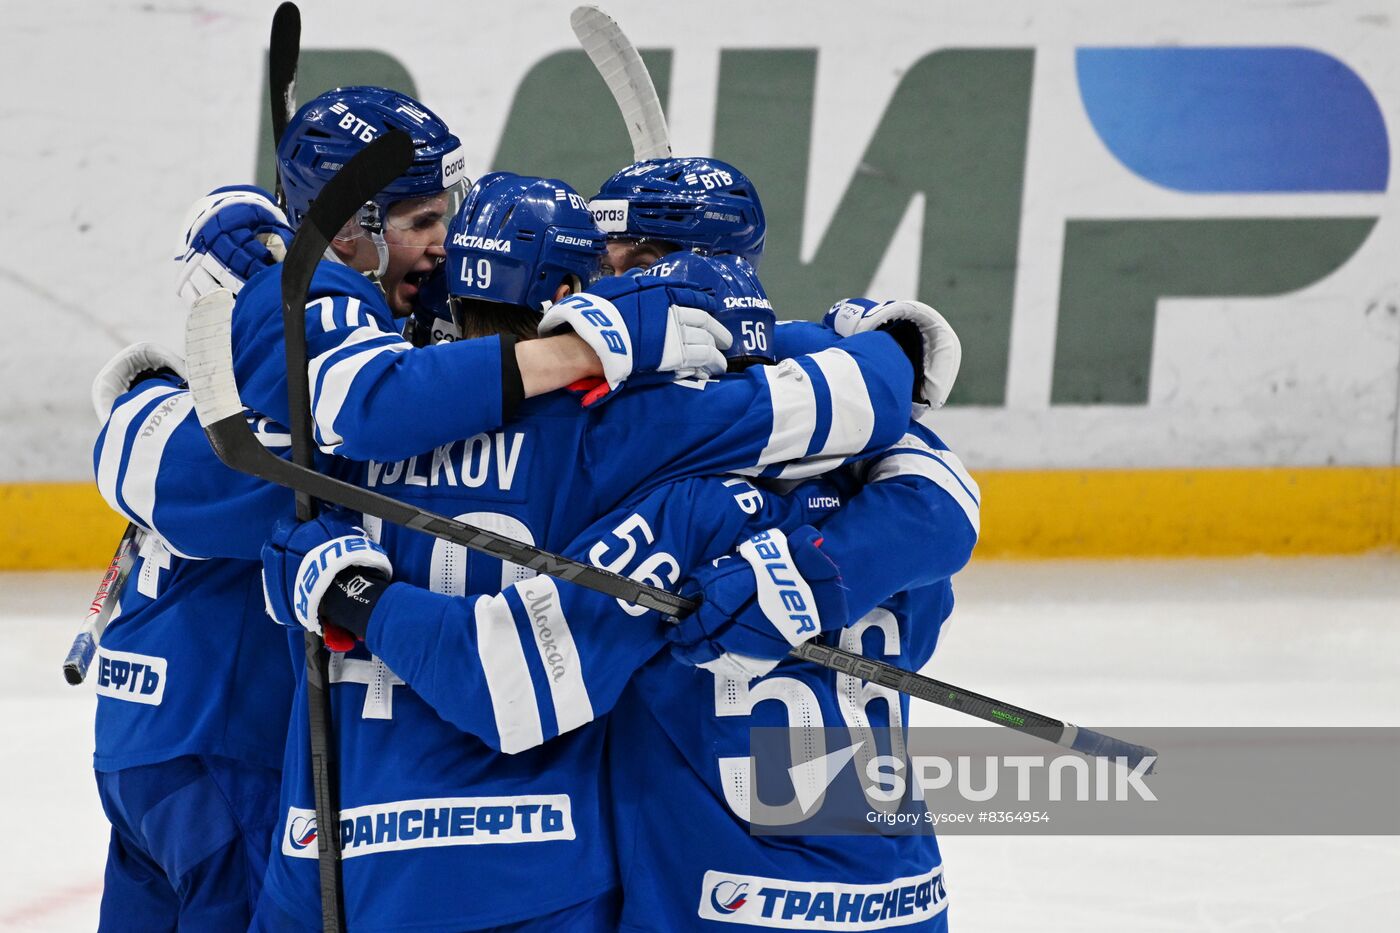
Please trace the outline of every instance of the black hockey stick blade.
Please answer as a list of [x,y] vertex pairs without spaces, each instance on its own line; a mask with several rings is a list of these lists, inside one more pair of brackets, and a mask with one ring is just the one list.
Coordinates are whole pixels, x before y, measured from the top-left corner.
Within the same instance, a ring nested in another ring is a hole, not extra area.
[[287,126],[296,109],[295,87],[299,56],[301,21],[299,10],[295,3],[285,1],[276,9],[271,28],[268,59],[270,104],[274,146],[279,145]]
[[276,175],[275,198],[278,205],[285,208],[286,200],[276,153],[288,124],[296,109],[295,87],[299,56],[301,24],[299,9],[289,0],[280,5],[274,15],[269,42],[268,65],[268,84],[273,147],[273,162]]

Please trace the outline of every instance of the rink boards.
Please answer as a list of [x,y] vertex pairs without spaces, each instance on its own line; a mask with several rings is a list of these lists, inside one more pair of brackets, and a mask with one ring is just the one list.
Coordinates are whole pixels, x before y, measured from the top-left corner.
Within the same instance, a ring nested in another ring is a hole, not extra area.
[[[964,365],[951,405],[934,424],[982,483],[986,497],[981,557],[1355,552],[1394,544],[1400,403],[1400,239],[1389,132],[1400,112],[1400,73],[1392,65],[1400,25],[1361,0],[1276,9],[1187,2],[1160,9],[1086,0],[1054,5],[1014,0],[986,8],[954,2],[887,4],[858,17],[836,0],[758,6],[726,1],[663,15],[651,4],[621,0],[606,5],[644,50],[666,105],[677,152],[714,154],[744,167],[764,194],[771,231],[761,274],[782,316],[811,318],[847,295],[916,296],[943,310],[964,340]],[[171,241],[189,201],[215,184],[269,177],[262,53],[273,7],[216,2],[190,14],[154,15],[132,8],[15,11],[15,29],[29,38],[0,64],[20,87],[34,86],[8,124],[12,138],[43,141],[15,151],[16,189],[7,198],[11,232],[0,298],[24,326],[0,350],[0,380],[9,403],[0,446],[0,517],[18,533],[0,568],[100,566],[121,528],[86,485],[94,429],[86,381],[119,346],[141,339],[180,344]],[[301,100],[335,83],[387,83],[418,94],[462,136],[471,175],[496,167],[564,177],[586,193],[629,158],[624,128],[568,31],[568,1],[465,8],[441,1],[414,6],[434,29],[370,28],[383,6],[358,0],[329,11],[304,10]],[[65,79],[34,81],[62,59]]]

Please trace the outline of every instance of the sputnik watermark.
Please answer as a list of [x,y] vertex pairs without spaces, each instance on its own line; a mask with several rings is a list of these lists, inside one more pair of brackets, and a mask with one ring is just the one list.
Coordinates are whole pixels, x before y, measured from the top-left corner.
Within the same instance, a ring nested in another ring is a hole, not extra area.
[[1400,835],[1400,730],[1387,728],[1255,728],[1191,727],[1118,730],[1126,739],[1156,749],[1159,755],[1138,759],[1084,756],[1031,735],[1008,729],[928,727],[911,729],[861,727],[843,728],[756,728],[750,731],[750,756],[721,760],[727,796],[756,835],[1015,833],[1174,835]]
[[[983,803],[997,798],[1009,773],[1014,773],[1016,802],[1046,799],[1053,801],[1070,800],[1086,802],[1154,801],[1158,799],[1144,779],[1157,760],[1155,756],[1146,757],[1130,769],[1128,758],[1088,758],[1069,752],[1051,757],[1019,755],[973,757],[968,754],[951,759],[940,756],[912,755],[907,762],[893,755],[876,755],[866,763],[867,796],[876,801],[897,802],[910,792],[914,800],[925,801],[932,792],[953,788],[964,801]],[[1032,792],[1035,781],[1043,781],[1043,794]]]

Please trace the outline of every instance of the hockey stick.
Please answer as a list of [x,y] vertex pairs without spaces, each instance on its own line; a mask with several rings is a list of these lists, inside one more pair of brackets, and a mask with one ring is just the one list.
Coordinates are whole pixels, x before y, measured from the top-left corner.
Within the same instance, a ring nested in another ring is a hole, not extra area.
[[[233,375],[230,340],[231,302],[225,294],[222,300],[201,301],[188,321],[186,353],[197,414],[216,453],[230,467],[337,505],[393,522],[674,617],[694,611],[695,603],[671,593],[424,510],[281,459],[260,445],[248,424]],[[1020,708],[872,659],[823,644],[808,642],[794,649],[792,655],[994,723],[1035,735],[1084,754],[1123,758],[1133,768],[1156,752]],[[302,268],[314,254],[304,249],[288,257],[284,276],[307,282],[314,267]],[[367,191],[345,196],[347,206],[362,202]],[[304,338],[304,329],[295,323],[286,332]],[[330,204],[327,193],[316,204]]]
[[271,123],[274,149],[274,169],[277,178],[275,195],[278,205],[285,208],[286,204],[277,157],[277,149],[287,126],[296,109],[295,88],[298,63],[301,25],[299,8],[289,0],[280,5],[275,12],[270,34],[268,60]]
[[[1035,734],[1087,755],[1126,756],[1134,766],[1153,750],[1131,745],[1090,730],[1084,729],[976,694],[840,649],[809,640],[793,650],[795,656],[985,720]],[[635,162],[672,155],[668,128],[651,75],[641,58],[616,21],[597,6],[587,5],[573,9],[570,24],[582,47],[606,83],[622,115],[632,141]]]
[[[314,471],[314,443],[309,384],[305,326],[305,312],[311,279],[332,238],[373,195],[409,169],[415,151],[410,137],[403,132],[390,131],[359,152],[324,186],[298,229],[282,266],[281,289],[292,458],[292,465]],[[323,929],[328,932],[344,930],[344,907],[337,790],[335,783],[335,751],[331,744],[333,729],[329,692],[329,656],[319,636],[307,630],[304,641],[306,659],[309,729],[317,819]],[[297,490],[296,513],[299,522],[315,518],[316,504],[309,492]],[[335,637],[329,626],[325,633],[328,644]],[[232,305],[223,302],[231,318]],[[224,348],[232,351],[226,338]]]
[[[247,422],[232,374],[229,334],[231,304],[200,301],[188,323],[186,351],[197,414],[218,456],[230,467],[332,503],[452,542],[671,616],[682,616],[694,610],[696,603],[668,592],[513,540],[287,462],[260,445]],[[793,649],[791,655],[999,725],[1031,734],[1083,754],[1126,759],[1129,768],[1157,755],[1155,751],[990,698],[889,664],[817,642],[807,642]]]
[[118,597],[132,568],[143,537],[141,529],[134,523],[129,522],[91,602],[85,619],[63,664],[63,671],[66,682],[75,686],[83,683],[107,625],[115,608]]
[[[317,826],[318,863],[323,931],[339,933],[345,929],[342,862],[340,849],[339,820],[332,713],[329,696],[329,658],[320,638],[308,630],[304,636],[305,667],[307,679],[308,726]],[[303,313],[293,313],[290,309],[304,310],[310,277],[333,231],[315,249],[310,260],[302,259],[307,274],[299,279],[288,274],[299,267],[288,263],[283,267],[282,292],[290,431],[294,461],[309,468],[314,462]],[[287,205],[277,152],[285,130],[296,109],[295,86],[299,54],[301,22],[298,6],[284,1],[275,12],[269,43],[269,92],[276,178],[276,202],[285,209]],[[315,516],[315,503],[308,495],[296,495],[296,518],[304,522]],[[295,249],[307,250],[304,236],[296,235],[283,261],[290,260]],[[350,216],[354,205],[336,225],[337,230]],[[401,172],[380,181],[377,190]],[[335,186],[328,183],[325,194]],[[340,208],[339,202],[326,207]]]
[[652,78],[640,56],[614,19],[596,6],[587,5],[575,8],[571,15],[571,26],[579,42],[607,85],[624,119],[632,143],[634,161],[669,157],[672,152],[667,124]]

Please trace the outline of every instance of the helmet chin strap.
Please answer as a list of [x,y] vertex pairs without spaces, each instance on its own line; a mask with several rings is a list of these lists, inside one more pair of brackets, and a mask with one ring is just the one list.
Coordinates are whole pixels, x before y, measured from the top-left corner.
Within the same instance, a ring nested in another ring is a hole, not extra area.
[[[375,248],[378,259],[377,269],[364,272],[365,277],[384,293],[382,278],[386,274],[389,262],[389,249],[382,232],[382,225],[379,220],[378,206],[368,201],[357,214],[357,219],[363,231]],[[332,245],[328,244],[322,259],[350,268],[349,263],[336,252]]]
[[[367,202],[360,209],[356,216],[356,221],[375,248],[378,260],[377,268],[363,274],[377,285],[387,272],[389,261],[389,249],[383,234],[383,228],[378,206],[373,202]],[[349,263],[336,252],[330,243],[323,254],[323,259],[348,267]],[[353,239],[353,237],[343,238],[337,235],[336,239]]]
[[377,284],[387,272],[389,261],[389,249],[383,234],[383,224],[379,206],[371,201],[362,206],[357,216],[360,226],[368,235],[376,250],[378,258],[378,267],[374,272],[366,275]]

